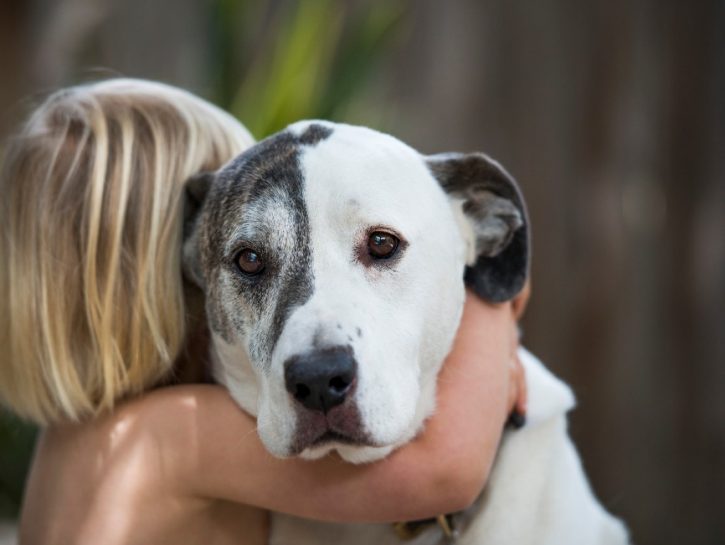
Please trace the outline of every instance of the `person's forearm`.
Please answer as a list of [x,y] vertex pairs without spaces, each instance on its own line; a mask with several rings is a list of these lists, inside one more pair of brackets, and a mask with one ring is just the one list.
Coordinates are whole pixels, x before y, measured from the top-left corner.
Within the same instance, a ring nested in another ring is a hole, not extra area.
[[[298,459],[278,460],[268,454],[257,436],[253,419],[242,413],[230,398],[217,387],[187,387],[187,402],[179,403],[179,391],[168,397],[170,402],[179,404],[178,414],[197,422],[185,461],[194,493],[249,504],[308,518],[336,521],[387,521],[422,518],[463,508],[475,498],[487,478],[508,411],[508,360],[511,356],[512,317],[509,305],[494,308],[478,301],[468,302],[452,357],[441,373],[439,385],[442,401],[421,435],[380,462],[355,467],[333,456],[313,462]],[[172,413],[161,402],[161,417]],[[454,385],[457,390],[450,395],[445,391]]]

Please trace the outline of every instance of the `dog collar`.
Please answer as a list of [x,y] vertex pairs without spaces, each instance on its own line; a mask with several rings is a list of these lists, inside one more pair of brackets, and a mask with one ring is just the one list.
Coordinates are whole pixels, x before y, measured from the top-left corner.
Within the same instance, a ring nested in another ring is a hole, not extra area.
[[[462,511],[457,513],[441,514],[434,518],[403,522],[398,522],[393,524],[394,530],[398,538],[404,541],[408,541],[414,539],[426,530],[432,526],[438,525],[449,542],[455,541],[459,534],[459,532],[454,523],[454,516],[464,513]],[[526,415],[513,410],[506,423],[505,427],[517,430],[525,426],[526,422]]]
[[427,529],[437,524],[442,531],[445,537],[450,541],[454,541],[458,536],[454,523],[454,512],[447,514],[441,514],[434,518],[425,519],[421,520],[395,523],[393,525],[394,530],[398,538],[402,540],[407,541],[414,539]]

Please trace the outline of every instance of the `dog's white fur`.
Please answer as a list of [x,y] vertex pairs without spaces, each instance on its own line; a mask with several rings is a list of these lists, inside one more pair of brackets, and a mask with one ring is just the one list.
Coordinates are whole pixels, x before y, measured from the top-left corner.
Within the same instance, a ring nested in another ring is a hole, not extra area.
[[[314,285],[312,295],[288,316],[267,368],[261,369],[250,363],[242,339],[230,344],[215,334],[213,339],[216,376],[245,410],[258,417],[260,437],[272,454],[288,455],[298,429],[293,399],[285,389],[284,362],[292,356],[311,350],[316,342],[331,345],[352,344],[358,364],[356,403],[371,445],[359,446],[331,443],[305,449],[300,455],[314,459],[334,449],[349,462],[366,462],[379,459],[414,436],[434,409],[436,377],[458,327],[464,299],[462,270],[476,258],[475,228],[461,211],[461,202],[446,195],[419,153],[394,138],[368,129],[327,123],[333,134],[301,152],[300,165],[305,182],[304,199],[309,219]],[[485,494],[463,517],[467,522],[460,544],[618,544],[628,542],[625,528],[602,508],[592,494],[566,430],[566,412],[575,404],[571,391],[527,352],[522,351],[530,395],[528,423],[522,430],[506,434]],[[316,523],[279,515],[274,520],[271,544],[398,543],[389,525],[341,525]],[[355,258],[354,251],[364,240],[371,227],[392,229],[409,243],[394,270],[364,268]],[[430,530],[411,543],[437,543],[441,539],[440,530]],[[283,209],[273,213],[283,231],[290,217]],[[302,135],[311,122],[301,122],[288,129]]]

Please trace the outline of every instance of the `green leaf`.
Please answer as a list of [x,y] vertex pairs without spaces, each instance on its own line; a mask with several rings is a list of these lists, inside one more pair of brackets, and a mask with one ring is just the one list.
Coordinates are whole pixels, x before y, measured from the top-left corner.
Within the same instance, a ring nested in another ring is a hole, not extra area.
[[17,516],[21,503],[23,489],[30,463],[37,430],[32,426],[22,422],[5,411],[0,410],[0,518],[4,518]]

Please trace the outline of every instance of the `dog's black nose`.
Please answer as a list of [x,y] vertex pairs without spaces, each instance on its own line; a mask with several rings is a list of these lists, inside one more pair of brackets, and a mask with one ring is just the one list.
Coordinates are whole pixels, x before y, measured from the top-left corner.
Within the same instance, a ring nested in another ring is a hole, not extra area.
[[356,363],[350,347],[332,347],[289,358],[285,363],[285,382],[287,391],[306,408],[325,413],[343,402],[353,386],[356,376]]

